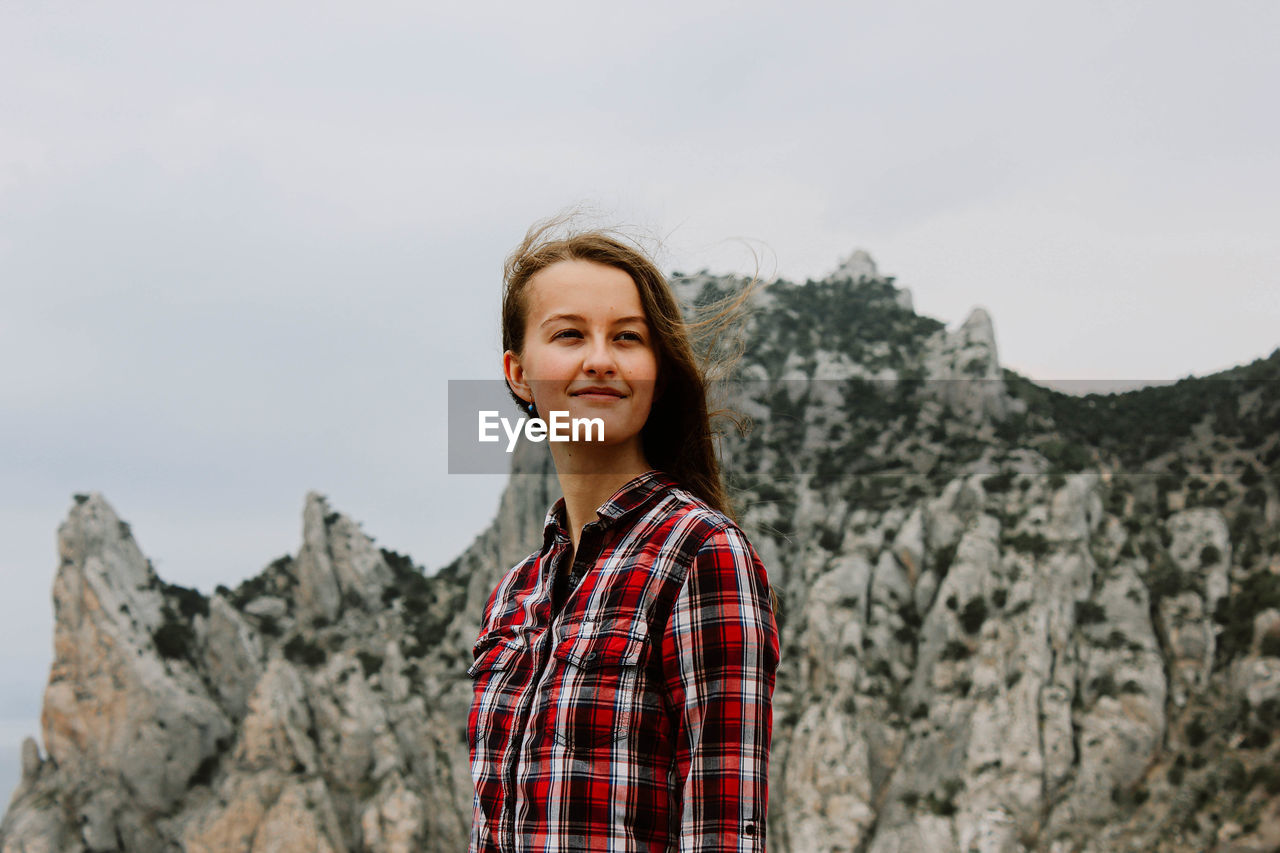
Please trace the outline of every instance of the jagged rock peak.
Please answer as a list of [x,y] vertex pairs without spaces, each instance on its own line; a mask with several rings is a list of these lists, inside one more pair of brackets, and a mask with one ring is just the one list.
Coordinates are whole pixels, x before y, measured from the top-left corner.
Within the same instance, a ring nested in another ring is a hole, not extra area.
[[953,332],[944,331],[935,336],[939,345],[933,348],[946,353],[949,363],[947,371],[934,371],[938,377],[947,376],[992,379],[1000,378],[1000,369],[994,325],[988,312],[980,307],[975,307],[958,329]]
[[828,276],[828,280],[850,279],[856,281],[864,277],[868,279],[877,279],[881,277],[875,262],[867,251],[860,249],[856,249],[841,261],[837,268]]
[[[835,270],[826,277],[825,281],[842,281],[847,280],[856,282],[863,279],[871,281],[890,280],[880,273],[874,260],[865,249],[857,249],[842,260]],[[894,302],[903,310],[914,313],[914,305],[911,292],[907,288],[894,287]]]
[[986,418],[1002,420],[1011,413],[1024,410],[1025,404],[1010,397],[1002,381],[993,323],[987,311],[977,306],[955,332],[940,328],[926,343],[923,361],[926,376],[933,381],[940,395],[958,411],[965,412],[977,421]]
[[310,615],[334,619],[342,607],[344,596],[364,599],[371,607],[378,607],[382,590],[391,579],[390,571],[371,538],[348,516],[331,510],[326,497],[315,491],[309,491],[306,496],[303,513],[303,539],[294,570],[298,581],[297,602]]
[[[155,579],[154,572],[134,541],[129,525],[121,520],[100,492],[75,494],[75,504],[58,530],[59,555],[64,566],[74,564],[84,571],[110,579],[111,583],[123,589],[150,585]],[[100,558],[95,560],[87,560],[91,554]]]
[[41,761],[37,749],[24,747],[24,777],[13,803],[33,806],[27,817],[39,823],[50,790],[80,791],[78,832],[82,846],[63,844],[57,830],[42,835],[57,842],[46,849],[153,849],[154,830],[133,825],[128,815],[140,811],[168,812],[183,795],[194,770],[217,751],[219,742],[230,735],[233,724],[209,694],[209,686],[187,654],[208,631],[207,603],[197,593],[184,605],[169,600],[169,588],[158,579],[129,529],[100,494],[78,495],[66,521],[59,528],[60,564],[54,584],[54,658],[44,699],[42,729],[49,761]]
[[960,328],[960,332],[971,342],[988,344],[994,354],[996,345],[993,321],[988,313],[983,307],[974,307]]

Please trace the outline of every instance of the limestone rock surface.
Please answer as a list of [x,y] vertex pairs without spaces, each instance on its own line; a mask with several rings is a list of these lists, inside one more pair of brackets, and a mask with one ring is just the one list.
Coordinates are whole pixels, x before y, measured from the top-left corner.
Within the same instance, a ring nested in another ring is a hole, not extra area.
[[[768,830],[770,851],[1050,853],[1256,851],[1280,848],[1280,431],[1280,354],[1217,385],[1172,386],[1079,401],[1033,385],[999,366],[992,318],[979,308],[955,331],[913,313],[909,297],[858,251],[822,282],[771,282],[752,297],[742,374],[752,380],[732,404],[757,421],[751,434],[727,436],[720,452],[737,509],[778,593],[782,657],[775,694]],[[44,700],[42,741],[22,744],[22,778],[0,826],[0,853],[355,851],[463,851],[473,800],[464,727],[472,692],[467,673],[485,602],[504,571],[540,545],[542,518],[560,491],[544,447],[522,446],[493,521],[453,563],[427,574],[408,557],[383,549],[318,492],[304,496],[299,547],[240,585],[208,595],[161,580],[102,494],[78,495],[59,531],[55,594],[55,658]],[[742,283],[701,273],[675,282],[683,299],[720,297]]]

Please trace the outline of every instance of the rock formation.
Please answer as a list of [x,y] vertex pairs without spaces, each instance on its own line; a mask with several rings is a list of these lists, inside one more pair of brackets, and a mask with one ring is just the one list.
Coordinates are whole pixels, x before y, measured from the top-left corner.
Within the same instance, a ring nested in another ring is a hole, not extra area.
[[[755,297],[733,402],[756,421],[750,434],[727,433],[721,453],[741,519],[763,557],[781,601],[782,661],[775,697],[769,829],[771,851],[1260,851],[1280,848],[1280,616],[1280,353],[1227,374],[1107,397],[1067,398],[1000,369],[991,319],[977,308],[956,332],[912,312],[910,299],[858,252],[824,281],[771,283]],[[456,851],[465,849],[472,799],[464,726],[472,689],[465,672],[485,601],[503,571],[538,545],[542,518],[559,491],[544,451],[522,448],[495,520],[455,562],[428,576],[407,557],[383,549],[317,492],[305,496],[301,546],[238,587],[206,595],[162,582],[102,494],[78,495],[59,533],[54,662],[44,700],[43,745],[23,744],[23,777],[0,827],[0,851]],[[702,274],[676,282],[690,309],[741,284]]]

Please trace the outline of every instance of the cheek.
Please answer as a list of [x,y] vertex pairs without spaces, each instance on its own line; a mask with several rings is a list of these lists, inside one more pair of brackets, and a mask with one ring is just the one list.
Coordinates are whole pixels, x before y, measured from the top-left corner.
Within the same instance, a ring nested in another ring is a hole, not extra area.
[[656,380],[659,373],[658,359],[656,354],[650,351],[637,363],[637,374],[642,375],[651,380]]
[[532,379],[552,379],[561,377],[567,370],[571,370],[571,366],[563,353],[558,353],[553,347],[538,352],[536,357],[530,360],[528,372]]

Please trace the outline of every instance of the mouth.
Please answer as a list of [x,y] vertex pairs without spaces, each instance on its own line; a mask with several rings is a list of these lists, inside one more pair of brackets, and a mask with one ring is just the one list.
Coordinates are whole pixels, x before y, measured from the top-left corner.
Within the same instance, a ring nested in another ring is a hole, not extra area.
[[600,400],[623,399],[626,395],[612,388],[600,387],[589,387],[573,393],[569,396],[590,399]]

